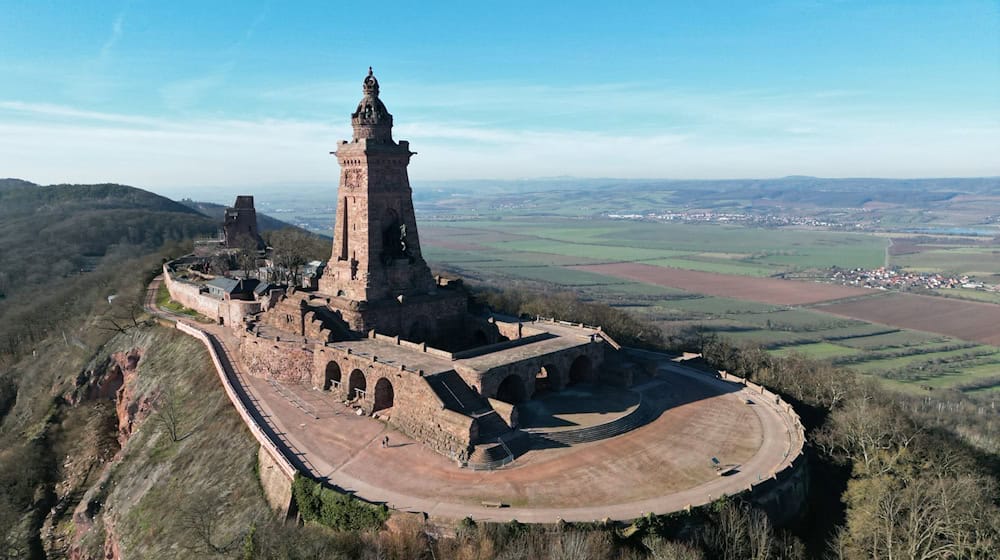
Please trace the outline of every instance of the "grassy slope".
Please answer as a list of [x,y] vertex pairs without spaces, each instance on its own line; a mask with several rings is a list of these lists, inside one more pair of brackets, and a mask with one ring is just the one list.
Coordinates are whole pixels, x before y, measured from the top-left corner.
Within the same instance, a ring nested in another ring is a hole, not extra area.
[[120,461],[111,468],[107,484],[109,488],[96,524],[83,541],[91,551],[102,547],[106,533],[113,532],[125,557],[146,558],[192,558],[206,544],[196,537],[195,527],[211,522],[207,532],[216,547],[238,541],[253,523],[269,514],[255,474],[256,444],[225,396],[204,347],[194,339],[171,329],[155,326],[134,337],[117,336],[109,346],[109,351],[137,346],[147,350],[138,367],[139,391],[157,394],[169,386],[179,410],[181,435],[191,434],[175,443],[155,414],[142,424],[123,449]]

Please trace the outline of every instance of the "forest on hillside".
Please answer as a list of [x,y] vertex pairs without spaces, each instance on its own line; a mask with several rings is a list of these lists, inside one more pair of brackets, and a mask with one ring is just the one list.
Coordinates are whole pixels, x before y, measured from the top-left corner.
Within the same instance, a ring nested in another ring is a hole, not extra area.
[[66,308],[67,301],[86,310],[116,294],[118,278],[141,257],[156,251],[165,245],[213,234],[219,227],[214,221],[172,200],[132,187],[111,184],[39,186],[24,182],[6,180],[0,190],[0,318],[0,365],[21,349],[55,331],[71,311]]

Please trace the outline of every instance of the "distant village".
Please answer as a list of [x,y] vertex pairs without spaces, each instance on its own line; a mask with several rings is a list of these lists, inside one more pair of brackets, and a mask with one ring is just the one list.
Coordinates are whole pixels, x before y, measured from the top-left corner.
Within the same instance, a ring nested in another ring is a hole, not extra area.
[[605,216],[610,219],[627,220],[639,220],[716,223],[771,227],[793,226],[814,227],[843,227],[841,224],[818,218],[806,216],[765,214],[738,212],[720,212],[701,210],[696,211],[681,211],[651,212],[643,214],[631,213],[627,214],[619,213],[606,213]]
[[956,276],[951,276],[935,273],[907,271],[897,268],[880,267],[873,269],[856,268],[844,269],[832,267],[830,279],[836,282],[846,285],[883,289],[903,290],[924,289],[930,290],[941,289],[970,289],[992,291],[1000,291],[1000,286],[984,284],[966,275]]

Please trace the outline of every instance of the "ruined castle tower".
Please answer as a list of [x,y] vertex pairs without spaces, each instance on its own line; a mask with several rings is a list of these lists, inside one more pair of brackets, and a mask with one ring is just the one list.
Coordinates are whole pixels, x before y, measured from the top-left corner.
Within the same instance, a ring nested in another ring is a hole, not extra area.
[[328,265],[319,282],[319,291],[331,297],[329,308],[340,314],[353,331],[362,332],[373,329],[385,334],[399,334],[412,340],[429,338],[459,327],[465,308],[464,295],[439,288],[422,256],[407,171],[412,154],[407,141],[394,141],[392,137],[393,118],[379,97],[379,84],[370,69],[363,83],[363,97],[352,116],[353,140],[339,142],[335,154],[341,168],[338,192],[333,249]]
[[339,142],[335,155],[341,167],[333,249],[327,270],[320,284],[321,291],[344,296],[357,301],[372,301],[427,293],[434,289],[434,281],[421,253],[407,170],[412,154],[407,141],[395,142],[392,137],[393,118],[379,97],[379,83],[370,70],[363,83],[363,97],[352,117],[353,140]]
[[264,249],[264,243],[259,234],[253,196],[240,194],[237,198],[234,206],[225,209],[223,229],[225,245],[231,248],[240,248],[246,238],[256,243],[259,249]]

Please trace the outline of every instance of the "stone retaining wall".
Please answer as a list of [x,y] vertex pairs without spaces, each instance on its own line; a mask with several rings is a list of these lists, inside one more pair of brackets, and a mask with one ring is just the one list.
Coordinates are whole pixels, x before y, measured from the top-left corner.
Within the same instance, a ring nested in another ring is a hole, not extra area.
[[[805,511],[808,503],[808,491],[809,481],[808,462],[804,452],[805,430],[793,406],[785,401],[777,394],[760,385],[722,371],[710,371],[686,367],[673,361],[673,357],[665,354],[629,348],[629,353],[639,353],[648,357],[658,356],[665,361],[669,360],[671,365],[690,373],[723,382],[739,383],[759,397],[758,405],[773,407],[785,421],[789,440],[783,460],[770,475],[749,485],[741,494],[749,498],[751,502],[763,509],[774,524],[780,526],[792,523]],[[707,503],[723,496],[708,496]]]
[[[223,366],[214,343],[205,332],[197,328],[179,321],[175,324],[177,329],[201,341],[207,349],[227,396],[258,443],[262,451],[267,454],[267,458],[258,458],[261,462],[276,466],[272,471],[279,471],[283,478],[275,478],[276,475],[269,475],[265,488],[269,488],[268,500],[277,499],[271,505],[287,514],[291,505],[291,484],[298,471],[285,456],[256,421],[250,412],[249,407],[238,394],[228,373]],[[288,490],[288,501],[284,503],[284,495],[282,479],[287,480]],[[262,476],[262,484],[266,480]]]
[[172,299],[178,303],[197,312],[213,321],[217,321],[221,318],[226,325],[233,326],[242,325],[248,317],[258,313],[263,309],[261,303],[256,301],[230,300],[224,300],[213,297],[201,291],[200,285],[180,279],[174,278],[174,274],[168,263],[163,266],[163,280]]

